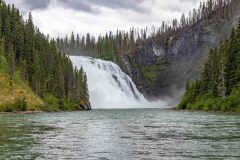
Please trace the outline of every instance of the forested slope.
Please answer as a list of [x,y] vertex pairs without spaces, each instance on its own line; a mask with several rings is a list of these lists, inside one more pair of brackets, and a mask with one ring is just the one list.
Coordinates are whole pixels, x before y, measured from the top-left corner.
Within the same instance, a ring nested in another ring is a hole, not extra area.
[[193,10],[188,18],[182,18],[181,23],[184,27],[173,29],[173,31],[167,31],[166,33],[158,34],[154,37],[149,39],[144,43],[137,45],[137,46],[133,54],[125,58],[129,69],[128,69],[131,76],[142,92],[147,96],[151,98],[169,98],[174,104],[178,103],[184,93],[186,81],[192,82],[200,77],[202,64],[207,57],[209,50],[218,46],[220,42],[231,34],[231,30],[233,26],[236,26],[240,16],[240,0],[223,0],[215,1],[209,0],[205,3],[202,3],[199,8]]
[[2,56],[0,58],[1,62],[0,73],[0,112],[6,112],[21,111],[25,111],[29,110],[34,111],[43,110],[44,104],[43,100],[35,94],[33,92],[30,87],[29,87],[20,79],[19,72],[15,72],[14,76],[12,81],[11,81],[8,73],[6,73],[7,63],[6,59]]
[[230,38],[223,41],[219,47],[210,51],[207,59],[204,65],[201,76],[200,80],[197,80],[193,83],[187,84],[186,91],[185,95],[178,107],[180,109],[204,110],[207,111],[211,110],[216,111],[229,111],[240,112],[240,20],[239,23],[238,28],[232,30]]
[[69,58],[57,51],[55,41],[46,36],[39,31],[39,29],[34,26],[31,13],[26,21],[24,21],[18,10],[13,6],[5,4],[5,2],[1,0],[0,3],[0,44],[1,48],[0,53],[1,59],[0,64],[5,63],[1,60],[6,59],[7,66],[3,74],[9,77],[10,85],[14,93],[14,86],[13,80],[16,72],[17,72],[21,80],[26,86],[30,86],[35,94],[43,99],[46,104],[44,109],[48,109],[52,107],[56,110],[63,110],[90,109],[86,75],[82,69],[80,71],[74,68]]
[[240,16],[240,0],[209,0],[200,4],[198,9],[193,9],[188,15],[182,13],[181,20],[173,19],[171,24],[163,21],[161,26],[157,27],[138,29],[140,28],[132,28],[128,31],[117,30],[115,33],[111,32],[107,33],[96,38],[88,34],[86,36],[74,35],[73,33],[69,36],[57,39],[57,48],[61,51],[69,54],[90,56],[112,61],[120,65],[123,70],[130,75],[140,90],[144,95],[150,99],[166,97],[178,102],[184,93],[186,81],[192,81],[200,77],[201,69],[201,64],[207,57],[208,51],[212,48],[218,46],[221,41],[230,35],[232,26],[235,26]]

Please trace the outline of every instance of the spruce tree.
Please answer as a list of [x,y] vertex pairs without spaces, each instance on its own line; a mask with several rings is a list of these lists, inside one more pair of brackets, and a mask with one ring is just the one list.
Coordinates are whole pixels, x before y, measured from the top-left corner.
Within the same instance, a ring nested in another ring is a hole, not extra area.
[[13,90],[13,81],[15,69],[15,54],[13,48],[14,47],[10,44],[8,44],[8,48],[7,52],[8,56],[9,73],[10,77],[10,82],[11,90]]
[[25,52],[24,58],[26,59],[27,65],[28,78],[31,82],[31,80],[33,73],[33,69],[32,64],[34,52],[34,39],[35,33],[32,17],[31,13],[29,13],[29,16],[26,24],[25,31],[25,50],[24,54]]
[[40,87],[41,83],[40,81],[41,79],[41,73],[42,75],[41,67],[42,67],[39,56],[37,53],[34,53],[33,58],[33,70],[32,83],[32,87],[34,90],[36,94],[40,96],[41,94],[41,85]]
[[89,98],[88,87],[87,80],[87,76],[85,72],[83,79],[83,89],[84,101],[88,103]]
[[[191,108],[195,108],[194,104],[201,109],[212,110],[219,110],[220,107],[222,111],[231,110],[236,110],[239,104],[239,98],[237,93],[240,88],[240,49],[239,45],[240,39],[240,21],[237,30],[233,29],[230,38],[221,43],[220,47],[214,50],[210,50],[209,55],[205,63],[201,76],[201,80],[193,83],[189,86],[187,85],[186,91],[184,97],[178,107],[181,109]],[[218,97],[221,97],[221,101],[219,101]],[[208,98],[211,98],[210,102]],[[220,106],[223,105],[223,107]]]
[[235,29],[233,29],[231,34],[229,43],[229,47],[227,51],[226,58],[226,66],[225,70],[226,82],[226,94],[230,94],[233,88],[236,83],[237,79],[237,62],[236,58],[237,52],[236,33]]

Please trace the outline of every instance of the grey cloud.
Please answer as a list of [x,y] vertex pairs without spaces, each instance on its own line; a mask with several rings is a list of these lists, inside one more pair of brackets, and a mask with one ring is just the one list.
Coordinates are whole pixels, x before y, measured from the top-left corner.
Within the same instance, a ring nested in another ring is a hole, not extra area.
[[101,6],[113,9],[123,9],[132,10],[138,12],[148,11],[143,7],[142,8],[141,3],[146,0],[58,0],[66,6],[73,9],[77,10],[81,10],[87,12],[93,12],[98,13],[100,12],[96,9]]
[[199,3],[200,3],[199,0],[178,0],[181,2],[188,2],[189,4],[189,2],[194,4]]
[[[175,3],[175,4],[164,5],[160,7],[162,9],[166,11],[168,10],[169,11],[174,12],[178,11],[176,12],[182,12],[184,10],[184,6],[183,5],[179,5],[179,3]],[[190,4],[193,6],[197,5],[195,4],[200,4],[201,1],[204,1],[202,0],[177,0],[181,3]],[[191,11],[190,9],[189,11]]]
[[76,10],[87,12],[94,13],[99,13],[98,9],[94,8],[93,8],[91,4],[87,3],[87,1],[81,0],[83,1],[75,0],[59,0],[60,3],[65,7],[70,8]]
[[140,12],[145,11],[147,10],[140,5],[144,0],[89,0],[89,2],[94,4],[96,5],[103,6],[114,9],[125,9],[137,11]]
[[[32,11],[34,17],[34,21],[38,26],[45,34],[49,34],[55,36],[64,35],[71,32],[71,31],[83,33],[84,34],[89,32],[96,36],[101,33],[102,34],[110,30],[116,30],[117,28],[124,29],[128,29],[133,26],[143,27],[146,26],[150,26],[153,24],[157,25],[161,25],[162,20],[170,21],[177,15],[176,11],[182,12],[186,12],[197,6],[200,1],[207,1],[205,0],[4,0],[8,3],[13,3],[16,7],[20,9],[21,13],[27,18],[26,13]],[[110,8],[116,11],[111,13],[110,17],[109,14],[105,8]],[[124,11],[129,11],[130,10],[135,12],[134,14]],[[85,12],[90,14],[81,14],[81,11]],[[100,11],[104,11],[100,14],[96,14],[100,12]],[[130,13],[127,17],[125,13]],[[46,23],[46,21],[51,21],[51,23]],[[58,27],[59,24],[63,24],[62,25]],[[53,12],[50,12],[52,8]],[[68,10],[70,9],[74,11]],[[65,23],[61,23],[64,21]]]
[[97,8],[101,7],[105,7],[117,10],[119,9],[128,10],[132,10],[136,12],[147,12],[147,8],[144,7],[140,4],[144,1],[147,1],[145,0],[58,0],[54,1],[48,0],[20,0],[22,1],[14,0],[6,0],[9,1],[20,2],[21,6],[26,9],[30,10],[45,9],[53,2],[54,2],[54,5],[60,5],[67,8],[73,9],[77,11],[83,11],[85,12],[97,14],[100,13],[99,9]]
[[33,10],[37,9],[41,9],[48,8],[46,7],[50,4],[50,0],[23,0],[22,2],[22,6],[23,5],[28,9]]

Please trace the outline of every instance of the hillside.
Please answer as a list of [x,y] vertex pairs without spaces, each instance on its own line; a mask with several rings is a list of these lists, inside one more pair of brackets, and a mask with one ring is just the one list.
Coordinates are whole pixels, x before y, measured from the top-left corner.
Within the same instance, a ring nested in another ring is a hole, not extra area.
[[[18,9],[13,5],[7,4],[1,0],[0,3],[0,56],[6,59],[5,72],[2,78],[4,83],[8,84],[6,80],[9,79],[13,97],[8,97],[8,99],[15,99],[16,92],[25,92],[21,86],[13,83],[15,74],[18,73],[21,83],[30,87],[34,94],[43,99],[46,104],[44,110],[48,110],[48,106],[54,106],[58,110],[68,110],[89,109],[91,108],[89,100],[87,81],[85,71],[74,68],[69,58],[57,51],[55,40],[48,37],[41,33],[39,29],[33,24],[33,19],[30,12],[27,21],[24,21]],[[2,91],[0,91],[1,95],[6,94]],[[5,89],[9,88],[6,84]],[[33,99],[37,99],[33,96],[32,94]],[[31,101],[26,97],[29,102]]]
[[236,25],[240,17],[240,1],[232,1],[227,5],[216,5],[215,9],[211,9],[211,11],[193,24],[174,34],[170,35],[166,42],[160,41],[163,39],[161,35],[149,39],[144,43],[137,45],[137,46],[133,54],[128,55],[124,57],[128,72],[137,84],[140,90],[148,97],[153,99],[159,97],[166,98],[170,98],[175,104],[179,101],[183,94],[185,89],[185,85],[187,81],[191,82],[200,77],[202,64],[207,57],[209,50],[218,46],[221,41],[230,35],[232,27]]
[[112,61],[118,64],[134,81],[141,92],[149,99],[155,99],[162,98],[170,99],[172,103],[177,103],[183,95],[186,82],[190,82],[200,77],[201,69],[201,65],[207,57],[208,51],[212,48],[217,47],[221,41],[230,35],[231,28],[236,25],[240,15],[240,2],[237,0],[221,0],[217,1],[209,0],[205,3],[201,3],[199,7],[190,12],[188,17],[183,14],[181,20],[173,19],[172,24],[167,24],[164,20],[161,27],[153,28],[153,32],[147,28],[140,29],[138,28],[132,28],[128,31],[124,31],[118,30],[114,33],[110,32],[103,36],[100,35],[97,39],[89,34],[85,36],[81,37],[72,33],[71,37],[57,38],[57,48],[67,54],[74,55],[86,55]]
[[124,58],[126,63],[128,73],[131,75],[141,91],[148,97],[153,99],[158,97],[167,98],[172,98],[178,102],[183,94],[185,87],[187,81],[191,82],[199,78],[201,71],[201,65],[207,57],[209,50],[218,46],[221,41],[230,35],[231,30],[238,20],[240,15],[240,12],[228,20],[226,19],[222,21],[216,22],[211,19],[204,19],[198,22],[194,25],[183,31],[178,35],[172,36],[167,46],[160,43],[154,38],[150,39],[145,43],[138,46],[133,55],[127,56]]
[[240,19],[239,21],[238,28],[232,30],[230,38],[227,39],[221,43],[220,47],[210,50],[208,57],[204,64],[202,71],[201,78],[193,83],[187,85],[186,90],[184,97],[181,102],[178,106],[179,109],[184,109],[212,111],[227,111],[240,112],[240,44]]
[[5,112],[20,111],[24,111],[28,110],[33,111],[38,111],[43,109],[44,103],[42,99],[35,95],[31,89],[29,87],[22,83],[21,82],[17,83],[15,82],[13,85],[13,89],[11,89],[10,81],[9,80],[9,76],[0,73],[0,91],[1,89],[0,96],[0,112]]
[[1,89],[0,96],[0,112],[24,111],[29,110],[33,111],[37,110],[41,110],[41,109],[44,105],[44,103],[41,98],[40,98],[34,94],[32,90],[25,84],[24,84],[20,78],[19,73],[20,72],[15,72],[15,73],[13,77],[13,81],[11,81],[10,77],[7,73],[7,61],[2,54],[1,56],[0,54],[0,91]]

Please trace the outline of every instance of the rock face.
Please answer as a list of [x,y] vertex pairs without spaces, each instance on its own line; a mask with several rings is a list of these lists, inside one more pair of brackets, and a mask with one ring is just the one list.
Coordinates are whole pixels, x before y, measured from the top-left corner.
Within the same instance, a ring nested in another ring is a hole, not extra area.
[[171,37],[167,45],[160,44],[155,40],[153,38],[142,44],[137,46],[135,52],[131,55],[123,58],[126,66],[125,70],[132,78],[137,85],[140,91],[142,91],[146,97],[150,99],[159,98],[170,98],[177,103],[181,97],[185,89],[185,85],[187,81],[192,81],[200,77],[201,65],[206,58],[210,49],[216,47],[221,41],[229,36],[233,26],[235,26],[240,18],[239,16],[235,16],[232,20],[219,22],[217,23],[211,20],[203,20],[191,27],[183,31],[177,36]]
[[80,105],[80,107],[84,110],[91,110],[92,108],[91,109],[91,105],[88,101],[88,103]]

